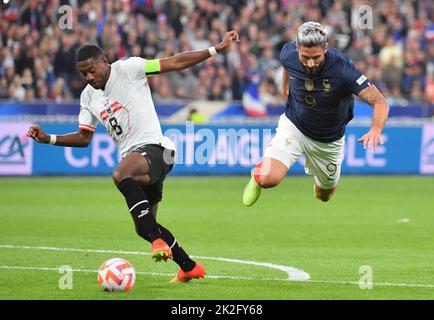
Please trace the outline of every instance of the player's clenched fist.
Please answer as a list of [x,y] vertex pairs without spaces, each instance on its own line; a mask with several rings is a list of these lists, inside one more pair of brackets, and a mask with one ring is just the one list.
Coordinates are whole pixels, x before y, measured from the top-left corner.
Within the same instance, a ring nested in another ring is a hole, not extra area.
[[49,141],[49,136],[46,134],[45,133],[39,125],[32,125],[28,130],[26,134],[29,137],[40,143],[48,143]]
[[235,31],[228,31],[230,32],[226,32],[222,41],[217,47],[216,45],[216,49],[218,53],[224,52],[230,49],[233,42],[238,42],[240,41],[238,33]]

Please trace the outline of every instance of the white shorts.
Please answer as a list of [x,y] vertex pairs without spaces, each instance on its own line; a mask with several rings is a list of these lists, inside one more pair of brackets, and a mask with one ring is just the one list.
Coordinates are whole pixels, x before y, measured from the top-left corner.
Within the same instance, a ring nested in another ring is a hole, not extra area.
[[306,157],[305,172],[314,176],[317,185],[322,189],[330,189],[338,185],[344,154],[344,149],[345,137],[333,142],[327,143],[315,141],[301,133],[295,125],[283,114],[279,120],[278,126],[276,130],[276,134],[266,149],[264,154],[264,158],[272,158],[278,160],[284,164],[289,168],[303,155]]

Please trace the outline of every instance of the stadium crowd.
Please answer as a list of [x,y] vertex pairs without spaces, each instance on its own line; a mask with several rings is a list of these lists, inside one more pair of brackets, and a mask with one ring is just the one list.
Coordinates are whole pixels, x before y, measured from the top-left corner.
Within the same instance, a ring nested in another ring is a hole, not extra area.
[[[302,22],[310,20],[319,21],[329,30],[329,44],[346,52],[364,73],[388,98],[390,103],[400,105],[434,103],[434,3],[430,0],[392,0],[388,1],[360,0],[146,0],[70,0],[24,1],[16,0],[0,11],[0,99],[27,101],[39,99],[63,102],[78,99],[85,84],[75,68],[75,50],[85,43],[98,43],[105,51],[110,62],[132,56],[139,56],[150,59],[166,57],[182,51],[204,49],[219,43],[226,31],[234,29],[241,35],[241,43],[225,55],[220,55],[190,69],[149,78],[155,100],[197,99],[220,100],[241,100],[244,87],[254,75],[259,75],[261,80],[260,91],[272,97],[279,97],[280,71],[279,52],[284,43],[295,38],[296,29]],[[372,9],[372,28],[360,28],[360,5],[369,5]],[[72,6],[70,11],[58,10],[63,5]],[[72,16],[65,16],[65,12],[70,12]],[[65,21],[73,24],[65,27]]]

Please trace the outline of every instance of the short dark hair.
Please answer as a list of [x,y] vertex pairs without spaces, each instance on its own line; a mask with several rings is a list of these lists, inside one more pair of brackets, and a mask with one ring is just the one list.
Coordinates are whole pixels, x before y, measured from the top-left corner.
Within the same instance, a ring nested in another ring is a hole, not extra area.
[[91,58],[96,59],[101,58],[99,57],[104,57],[104,53],[102,49],[98,46],[93,44],[86,44],[88,45],[84,45],[77,50],[76,56],[76,60],[77,62],[84,61]]

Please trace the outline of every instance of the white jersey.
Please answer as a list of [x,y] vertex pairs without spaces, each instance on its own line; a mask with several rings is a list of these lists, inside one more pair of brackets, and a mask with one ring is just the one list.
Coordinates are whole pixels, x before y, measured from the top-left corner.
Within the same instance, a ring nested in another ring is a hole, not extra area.
[[166,148],[175,150],[174,145],[169,138],[163,136],[151,95],[145,67],[148,60],[136,56],[131,58],[111,64],[110,76],[105,86],[105,90],[98,90],[87,84],[81,95],[80,99],[79,128],[93,132],[98,122],[102,123],[120,150],[123,158],[136,148],[145,144],[159,144]]

